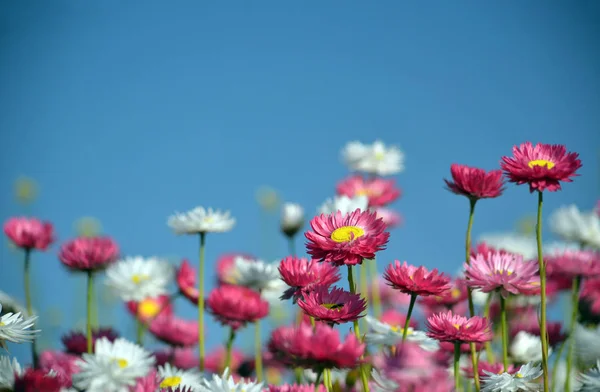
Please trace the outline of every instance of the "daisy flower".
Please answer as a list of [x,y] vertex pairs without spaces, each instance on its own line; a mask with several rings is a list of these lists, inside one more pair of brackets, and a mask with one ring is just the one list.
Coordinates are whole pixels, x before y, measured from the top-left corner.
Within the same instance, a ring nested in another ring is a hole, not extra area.
[[238,329],[249,323],[254,322],[267,316],[269,312],[269,304],[261,298],[260,294],[246,287],[229,285],[225,285],[213,289],[209,295],[207,301],[207,307],[215,317],[219,321],[224,325],[228,325],[234,329]]
[[385,231],[386,226],[383,220],[377,218],[376,213],[372,212],[362,212],[358,210],[350,214],[343,215],[339,212],[331,215],[321,215],[314,218],[310,223],[313,230],[305,233],[308,242],[306,247],[313,260],[331,262],[337,265],[350,265],[361,264],[364,259],[375,259],[375,253],[385,248],[389,238],[389,233]]
[[233,378],[229,373],[229,369],[226,369],[221,376],[214,374],[213,373],[212,380],[202,379],[201,384],[197,390],[200,392],[261,392],[263,387],[263,383],[247,382],[243,381],[235,382]]
[[369,198],[365,195],[358,195],[353,197],[343,196],[337,196],[332,199],[328,199],[322,204],[318,210],[319,214],[323,214],[328,215],[333,214],[339,211],[343,214],[348,214],[353,212],[358,209],[362,211],[367,211],[368,207]]
[[189,234],[227,232],[231,230],[234,226],[236,221],[230,215],[229,211],[214,210],[210,208],[206,209],[202,207],[198,207],[185,213],[176,213],[168,218],[168,225],[173,229],[176,234]]
[[504,183],[502,177],[502,170],[493,170],[487,173],[484,169],[475,168],[464,165],[452,164],[451,169],[452,181],[444,180],[448,190],[456,194],[465,196],[472,200],[476,200],[484,198],[495,198],[501,195],[504,189],[503,187]]
[[140,256],[126,258],[112,265],[107,269],[106,276],[106,284],[110,287],[125,301],[141,301],[149,297],[156,297],[167,293],[167,288],[174,276],[174,267],[167,262],[154,258],[144,258]]
[[578,153],[567,152],[565,145],[536,144],[534,147],[531,142],[527,142],[513,148],[513,157],[502,157],[501,166],[509,181],[519,184],[529,184],[530,192],[537,190],[541,192],[547,190],[551,192],[561,190],[560,182],[572,182],[572,177],[576,176],[576,171],[582,166]]
[[236,284],[250,288],[254,290],[261,291],[266,289],[273,285],[276,281],[280,280],[280,275],[276,264],[268,264],[260,260],[249,260],[242,257],[237,257],[235,260],[234,268],[231,273],[231,277]]
[[340,280],[339,268],[333,264],[327,263],[319,263],[312,260],[310,262],[306,259],[289,256],[282,260],[278,268],[281,278],[286,285],[291,287],[281,296],[281,300],[293,298],[295,303],[301,297],[302,293],[311,291],[314,287],[319,286],[327,287]]
[[283,208],[282,206],[281,222],[280,224],[282,232],[288,237],[292,237],[301,229],[304,224],[304,211],[301,205],[294,203],[284,203]]
[[117,260],[119,253],[119,249],[116,243],[110,237],[80,237],[64,244],[60,249],[58,256],[61,262],[71,270],[79,271],[92,271],[106,268],[110,264]]
[[188,388],[192,391],[195,391],[201,388],[202,377],[201,377],[200,373],[195,370],[181,370],[166,363],[165,365],[158,368],[158,374],[160,381],[160,388],[170,388],[175,391],[178,387],[180,391]]
[[[369,330],[365,337],[365,343],[376,345],[395,346],[402,342],[403,332],[403,327],[390,325],[379,321],[371,316],[366,316],[365,320],[366,320]],[[439,345],[437,341],[428,337],[425,332],[416,330],[410,327],[409,326],[406,340],[417,344],[426,351],[436,351],[439,349]]]
[[570,205],[561,207],[552,213],[549,218],[550,227],[553,233],[564,239],[563,240],[600,248],[600,215],[593,211],[587,212],[581,212],[576,205]]
[[[540,337],[529,333],[525,331],[519,331],[512,340],[509,349],[509,353],[514,362],[518,363],[537,362],[542,361],[542,349]],[[553,351],[550,347],[548,355]]]
[[481,380],[482,385],[481,392],[538,392],[542,386],[534,381],[542,375],[543,372],[540,366],[535,366],[531,363],[528,363],[520,367],[519,371],[513,374],[506,373],[498,374],[489,372],[485,372],[486,374]]
[[365,300],[359,294],[352,294],[340,288],[334,288],[330,291],[328,287],[321,286],[316,288],[315,290],[304,295],[303,299],[298,300],[299,307],[303,309],[305,313],[313,317],[317,320],[323,321],[329,324],[339,324],[356,320],[364,315],[363,313],[366,309],[367,305]]
[[394,180],[378,178],[365,179],[360,176],[352,176],[345,179],[337,185],[337,193],[351,198],[358,196],[367,196],[368,200],[368,205],[371,207],[382,207],[395,201],[401,194],[400,189],[396,187]]
[[404,171],[404,154],[398,147],[394,146],[387,147],[382,141],[376,140],[372,145],[364,144],[358,141],[349,142],[342,151],[342,158],[350,170],[359,171],[370,174],[383,176],[396,174]]
[[437,296],[441,295],[451,289],[450,278],[443,274],[439,274],[437,269],[429,271],[423,266],[417,268],[404,262],[403,264],[396,260],[386,268],[383,276],[389,286],[404,293],[413,295],[426,296],[432,295]]
[[426,323],[428,329],[427,336],[440,341],[456,342],[481,343],[493,340],[493,334],[490,321],[484,318],[476,316],[469,318],[454,314],[450,311],[436,314],[428,318]]
[[4,225],[4,231],[8,238],[18,247],[24,249],[34,249],[42,251],[46,250],[49,245],[54,241],[54,230],[52,224],[48,222],[44,222],[34,218],[14,217],[7,220]]
[[80,372],[73,375],[73,384],[76,388],[85,390],[89,392],[127,392],[129,387],[134,386],[137,378],[145,376],[151,369],[154,364],[155,360],[151,353],[141,347],[121,338],[111,342],[106,337],[96,341],[94,354],[84,353],[78,364]]
[[593,278],[600,276],[600,252],[582,250],[574,250],[557,253],[544,257],[547,264],[548,277],[557,277],[571,280],[576,277]]
[[5,389],[12,390],[13,386],[14,386],[15,376],[18,376],[22,375],[23,371],[19,363],[16,358],[12,358],[12,362],[9,357],[5,356],[0,356],[0,390]]
[[[67,334],[63,335],[62,339],[61,339],[67,353],[76,355],[80,355],[87,352],[87,339],[85,333],[78,331],[72,331]],[[119,336],[113,329],[109,328],[92,329],[92,337],[93,349],[95,346],[95,342],[101,338],[105,338],[112,342],[114,342]]]
[[[4,346],[6,341],[15,343],[30,342],[34,340],[41,330],[35,330],[29,329],[34,326],[34,324],[38,317],[36,316],[28,317],[24,318],[21,313],[7,313],[0,317],[0,346]],[[0,304],[0,313],[2,310],[2,304]]]
[[600,360],[598,360],[596,366],[585,373],[581,374],[580,379],[581,384],[579,392],[594,392],[600,390]]

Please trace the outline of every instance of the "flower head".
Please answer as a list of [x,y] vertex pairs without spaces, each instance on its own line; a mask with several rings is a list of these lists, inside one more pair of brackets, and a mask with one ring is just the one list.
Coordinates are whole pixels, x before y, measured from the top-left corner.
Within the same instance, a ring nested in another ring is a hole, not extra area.
[[[478,372],[480,379],[490,373],[493,374],[502,374],[504,371],[504,366],[502,362],[490,363],[479,359],[478,364]],[[472,364],[470,366],[461,368],[465,374],[469,378],[474,378],[474,371]],[[508,372],[510,374],[516,373],[517,369],[513,365],[509,365]]]
[[473,200],[485,198],[494,198],[500,196],[504,189],[503,187],[502,170],[493,170],[487,173],[484,169],[475,168],[464,165],[452,164],[451,169],[452,181],[444,180],[448,190],[456,194],[465,196]]
[[56,373],[56,376],[62,381],[63,385],[70,386],[72,383],[72,375],[78,372],[79,368],[77,364],[79,357],[77,356],[59,351],[43,351],[39,358],[39,367],[46,372],[52,371]]
[[167,363],[165,365],[158,368],[158,377],[160,381],[159,387],[161,390],[176,391],[174,390],[182,391],[187,390],[194,391],[199,389],[201,384],[202,378],[200,374],[195,370],[181,370]]
[[325,392],[326,388],[322,385],[318,385],[316,388],[314,384],[303,385],[305,384],[299,384],[301,385],[295,384],[292,385],[288,384],[278,386],[274,385],[270,385],[269,388],[264,391],[267,392]]
[[540,366],[534,366],[531,362],[521,366],[517,372],[513,374],[507,373],[498,374],[489,372],[485,372],[485,376],[481,378],[482,386],[481,392],[515,392],[519,391],[524,392],[535,392],[539,391],[540,385],[534,381],[541,376],[543,372]]
[[[403,326],[394,326],[381,322],[370,316],[366,316],[366,320],[369,327],[369,331],[365,337],[365,342],[371,344],[377,345],[394,346],[402,342],[403,334],[404,330]],[[423,349],[427,351],[438,351],[439,345],[437,341],[428,337],[424,332],[415,330],[409,327],[407,334],[406,341],[416,343]]]
[[581,212],[576,205],[570,205],[561,207],[552,213],[549,218],[550,226],[552,231],[564,240],[580,244],[592,246],[596,248],[600,248],[600,216],[597,211]]
[[600,253],[595,251],[581,250],[571,251],[568,250],[563,252],[544,257],[547,267],[549,277],[555,277],[564,278],[567,280],[571,280],[576,277],[592,278],[596,277],[600,277]]
[[59,258],[63,264],[72,270],[92,271],[106,268],[110,264],[117,260],[119,253],[119,249],[116,243],[110,237],[80,237],[68,242],[62,246],[59,252]]
[[212,376],[212,380],[202,379],[201,384],[197,391],[202,392],[261,392],[263,387],[263,383],[247,382],[243,380],[236,383],[233,378],[229,373],[229,369],[226,369],[221,376],[215,374]]
[[598,360],[595,367],[580,375],[580,381],[582,385],[580,387],[579,392],[592,392],[600,390],[600,360]]
[[173,229],[176,234],[193,234],[213,232],[227,232],[231,230],[235,224],[235,219],[231,217],[229,211],[223,212],[219,210],[214,210],[210,208],[206,209],[202,207],[198,207],[185,213],[176,213],[168,218],[168,225]]
[[264,290],[274,285],[280,278],[279,272],[276,264],[268,264],[260,260],[251,260],[241,257],[237,257],[234,262],[234,266],[230,276],[233,282],[238,285],[243,286],[259,291]]
[[156,297],[167,293],[167,287],[173,279],[174,273],[174,267],[167,262],[154,258],[145,258],[137,256],[127,258],[111,265],[107,270],[106,275],[107,277],[106,284],[110,287],[125,301],[141,301],[149,297]]
[[[40,330],[29,329],[34,326],[37,316],[26,317],[24,318],[21,313],[7,313],[0,317],[0,346],[4,345],[6,340],[7,341],[15,343],[30,342],[39,334]],[[2,304],[0,304],[0,313],[2,309]]]
[[47,248],[54,240],[54,232],[52,224],[48,222],[43,222],[34,218],[14,217],[7,220],[4,225],[4,231],[8,238],[17,246],[24,249],[34,249],[42,251],[47,249]]
[[[516,363],[538,362],[542,360],[542,349],[540,337],[529,333],[525,331],[519,331],[512,340],[509,349],[510,356]],[[549,356],[551,351],[549,347]]]
[[293,237],[302,227],[304,224],[304,211],[301,205],[294,203],[284,203],[282,208],[281,223],[281,229],[283,233],[289,237]]
[[353,197],[349,197],[345,195],[337,196],[332,199],[328,199],[320,206],[319,210],[319,214],[323,214],[328,215],[333,214],[339,211],[340,212],[345,215],[353,212],[358,209],[365,212],[368,208],[369,198],[365,195],[358,195]]
[[529,184],[530,192],[537,190],[541,192],[545,190],[551,191],[557,191],[561,189],[560,182],[572,182],[572,177],[576,176],[576,172],[582,165],[577,153],[567,153],[565,145],[536,144],[534,147],[530,141],[513,147],[513,157],[502,157],[501,166],[509,181],[519,184]]
[[149,330],[157,339],[172,346],[184,347],[196,345],[198,341],[198,323],[194,320],[186,320],[178,318],[172,315],[162,314],[150,322]]
[[[219,346],[212,351],[207,354],[205,360],[205,367],[209,372],[221,374],[225,370],[226,358],[227,353],[225,347]],[[244,353],[240,351],[233,348],[231,354],[230,366],[230,370],[235,374],[245,358]]]
[[426,323],[428,329],[427,336],[440,341],[478,343],[491,341],[493,334],[491,328],[491,323],[487,319],[476,316],[469,318],[454,314],[450,311],[443,313],[439,313],[428,318]]
[[535,237],[530,236],[518,233],[493,233],[481,236],[479,240],[486,243],[488,246],[504,251],[521,255],[526,261],[537,257],[537,246]]
[[383,277],[391,287],[403,293],[421,295],[419,296],[440,295],[447,291],[451,288],[450,279],[443,274],[439,274],[437,269],[429,271],[423,266],[417,268],[404,262],[402,265],[398,260],[389,265],[386,269]]
[[290,287],[281,297],[282,300],[294,297],[294,304],[298,298],[301,298],[302,293],[311,291],[314,287],[319,286],[327,287],[340,280],[340,276],[338,267],[329,263],[318,263],[314,261],[308,261],[307,259],[288,256],[280,262],[278,269],[282,280]]
[[[80,355],[87,352],[87,337],[83,332],[77,331],[72,331],[62,336],[61,340],[65,348],[66,352],[75,355]],[[105,338],[110,342],[114,342],[119,336],[113,329],[109,328],[92,329],[92,341],[93,345],[91,349],[95,349],[95,342],[101,338]]]
[[313,260],[331,262],[337,265],[350,265],[361,264],[363,259],[371,259],[375,258],[375,253],[385,248],[389,238],[389,233],[385,232],[386,226],[382,219],[377,219],[375,212],[362,212],[358,210],[350,214],[343,215],[339,212],[331,215],[321,215],[314,218],[310,223],[313,230],[305,233],[307,240],[307,252],[312,256]]
[[404,154],[398,147],[394,146],[387,147],[383,142],[377,140],[372,144],[364,144],[358,141],[349,142],[344,148],[342,152],[343,160],[350,169],[356,171],[383,176],[397,174],[404,170]]
[[14,391],[23,392],[59,392],[66,386],[64,380],[56,376],[56,374],[52,372],[48,372],[44,370],[29,368],[19,375],[15,377],[13,389]]
[[212,290],[209,295],[207,301],[207,307],[215,317],[220,322],[224,325],[228,325],[234,329],[238,329],[242,327],[246,324],[263,318],[267,316],[269,311],[269,304],[261,298],[260,294],[246,287],[229,285],[223,285]]
[[141,301],[129,301],[126,303],[129,313],[144,323],[148,323],[160,315],[171,315],[173,311],[173,307],[170,301],[170,297],[166,295],[162,295],[157,297],[149,297]]
[[339,195],[343,195],[351,198],[359,196],[367,196],[368,200],[368,205],[371,207],[382,207],[396,200],[401,194],[400,189],[396,187],[394,180],[390,179],[389,180],[380,178],[366,179],[360,176],[352,176],[346,179],[345,179],[337,185],[337,191]]
[[332,324],[338,324],[353,321],[363,316],[367,306],[366,302],[360,295],[347,292],[340,288],[332,288],[330,291],[328,287],[319,286],[314,291],[306,293],[302,299],[298,300],[298,305],[309,315],[319,320]]
[[401,225],[403,223],[403,219],[401,215],[395,211],[387,208],[380,207],[373,210],[376,212],[378,218],[382,219],[386,225],[388,229]]

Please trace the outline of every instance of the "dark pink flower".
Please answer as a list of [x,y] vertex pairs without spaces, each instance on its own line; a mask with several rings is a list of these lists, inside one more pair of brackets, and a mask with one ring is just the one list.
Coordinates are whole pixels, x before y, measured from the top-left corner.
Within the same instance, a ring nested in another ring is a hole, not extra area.
[[439,295],[434,296],[420,297],[419,302],[426,307],[432,309],[443,307],[447,309],[453,309],[455,313],[459,313],[455,308],[461,304],[464,304],[467,299],[468,293],[466,282],[464,279],[456,279],[449,289]]
[[[384,311],[381,317],[380,321],[391,326],[403,328],[406,322],[406,313],[400,312],[394,309],[389,309]],[[418,325],[416,318],[411,318],[409,322],[409,326],[416,329]]]
[[450,289],[450,278],[443,274],[439,274],[437,269],[429,271],[423,266],[417,268],[404,262],[403,264],[396,260],[386,268],[385,272],[383,277],[391,287],[404,293],[411,294],[415,294],[421,296],[440,295]]
[[335,287],[330,291],[328,287],[319,286],[313,291],[305,294],[303,299],[298,300],[298,304],[308,315],[313,317],[317,320],[332,324],[339,324],[356,320],[364,315],[367,306],[366,302],[360,295],[351,293]]
[[155,392],[159,390],[160,384],[160,380],[156,371],[156,370],[152,369],[145,377],[141,377],[136,380],[136,384],[132,387],[128,388],[130,392]]
[[168,349],[155,350],[153,351],[153,355],[155,359],[155,366],[162,366],[167,363],[171,361],[171,359],[173,356],[173,349],[171,348],[166,348]]
[[86,271],[92,271],[104,269],[117,260],[119,255],[119,249],[116,243],[110,237],[80,237],[66,243],[61,246],[58,256],[61,262],[71,270]]
[[585,280],[583,283],[581,291],[581,298],[589,301],[590,305],[590,310],[596,314],[600,314],[600,278]]
[[545,256],[544,258],[547,264],[547,272],[549,277],[561,277],[571,281],[576,277],[592,278],[596,277],[600,277],[600,253],[595,251],[587,250],[566,250],[563,252],[554,254],[550,256]]
[[361,264],[364,259],[375,259],[375,253],[385,248],[389,238],[389,233],[385,231],[386,226],[383,220],[377,218],[374,212],[356,210],[352,213],[345,215],[338,211],[334,214],[328,215],[323,214],[312,219],[310,224],[313,231],[306,231],[305,236],[308,240],[306,247],[313,260],[331,262],[337,265],[350,265]]
[[537,190],[541,192],[545,190],[552,191],[557,191],[561,189],[561,182],[572,182],[571,178],[577,175],[576,172],[582,165],[578,153],[567,153],[565,145],[536,144],[534,147],[530,141],[513,147],[513,157],[502,157],[501,166],[509,181],[519,184],[529,184],[530,192]]
[[198,290],[196,287],[196,278],[197,274],[196,271],[189,262],[188,260],[184,259],[181,264],[176,274],[176,282],[181,293],[196,306],[198,303],[198,299],[199,295]]
[[426,323],[428,331],[427,336],[440,341],[459,342],[471,342],[478,343],[491,341],[493,334],[489,320],[476,316],[469,318],[454,314],[450,311],[434,315],[428,318]]
[[72,383],[72,375],[80,370],[77,362],[81,357],[59,351],[45,351],[40,354],[39,361],[39,367],[46,372],[48,372],[52,370],[56,372],[56,377],[60,379],[63,386],[67,386],[70,387]]
[[172,315],[161,314],[150,323],[149,330],[157,339],[172,346],[183,347],[192,346],[198,343],[198,322],[194,320],[187,320],[181,319]]
[[34,249],[42,251],[47,249],[47,248],[54,240],[54,232],[52,224],[48,222],[43,222],[35,218],[18,217],[14,217],[7,220],[4,225],[4,231],[8,238],[17,246],[24,249]]
[[465,196],[472,200],[487,198],[495,198],[501,195],[504,189],[503,187],[504,183],[502,177],[502,170],[493,170],[487,173],[484,169],[475,168],[464,165],[452,164],[451,169],[452,181],[444,180],[447,186],[447,189],[456,194]]
[[[63,335],[62,340],[64,347],[65,345],[66,352],[76,355],[80,355],[87,352],[87,340],[86,335],[82,332],[76,331],[72,331],[67,334]],[[92,350],[95,350],[95,341],[105,336],[111,343],[119,337],[118,333],[109,327],[107,328],[100,328],[92,331]]]
[[[532,317],[522,318],[520,320],[511,322],[509,331],[512,339],[521,331],[524,331],[531,335],[540,336],[540,327],[537,318],[537,313],[536,309],[533,309]],[[554,346],[566,340],[567,334],[562,329],[562,322],[547,322],[547,327],[548,339],[551,346]]]
[[235,329],[241,328],[246,324],[263,318],[267,316],[269,312],[269,304],[261,298],[260,294],[246,287],[229,285],[223,285],[212,290],[209,295],[206,303],[208,308],[218,321]]
[[352,198],[358,196],[367,196],[369,201],[369,207],[382,207],[396,200],[401,194],[400,189],[395,186],[395,180],[378,178],[366,179],[360,176],[352,176],[345,179],[337,185],[337,193]]
[[67,387],[61,378],[50,375],[45,370],[28,368],[20,375],[15,373],[14,392],[60,392],[61,389]]
[[498,253],[503,254],[510,253],[512,253],[502,249],[498,249],[490,246],[486,243],[484,242],[480,242],[472,249],[471,254],[471,258],[475,257],[479,254],[486,255],[491,252],[492,253]]
[[403,223],[403,219],[401,215],[397,212],[393,210],[386,208],[376,208],[375,211],[378,218],[381,218],[386,225],[388,229],[396,227]]
[[148,298],[141,301],[128,301],[126,304],[129,313],[144,323],[148,323],[160,315],[170,316],[173,312],[173,307],[170,301],[170,297],[167,295],[161,295],[155,298]]
[[302,258],[288,256],[280,262],[278,269],[282,279],[290,288],[284,292],[280,299],[285,300],[285,299],[294,298],[294,302],[301,297],[302,291],[309,291],[316,286],[328,286],[340,280],[340,275],[338,267],[329,263],[319,263]]

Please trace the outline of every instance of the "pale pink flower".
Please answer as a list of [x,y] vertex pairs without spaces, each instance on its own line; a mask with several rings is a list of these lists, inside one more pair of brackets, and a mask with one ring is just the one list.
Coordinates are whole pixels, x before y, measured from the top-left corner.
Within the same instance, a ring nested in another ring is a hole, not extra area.
[[543,257],[547,264],[547,271],[548,277],[556,278],[559,277],[565,278],[566,281],[571,281],[576,277],[591,278],[600,277],[600,253],[596,251],[586,250],[566,250],[562,252]]
[[381,218],[386,225],[388,229],[396,227],[403,223],[403,219],[401,215],[397,212],[393,210],[386,208],[376,208],[375,211],[378,218]]
[[382,207],[396,200],[401,194],[400,189],[396,187],[394,180],[378,178],[366,179],[360,176],[352,176],[345,179],[337,185],[337,193],[351,198],[358,196],[367,196],[369,201],[369,207]]
[[[222,374],[225,369],[226,353],[225,347],[219,346],[207,354],[205,358],[205,366],[206,370],[216,374]],[[244,360],[244,353],[234,348],[233,347],[231,354],[231,360],[229,368],[232,373],[236,373],[238,369]]]
[[351,293],[335,287],[330,290],[326,287],[320,286],[313,291],[305,294],[303,299],[298,300],[298,304],[308,315],[313,317],[317,320],[332,324],[339,324],[356,320],[364,315],[367,306],[366,302],[360,295]]
[[196,287],[196,278],[197,274],[195,269],[188,260],[184,259],[181,264],[176,274],[176,282],[180,291],[192,304],[197,305],[198,301],[199,293]]
[[141,377],[136,380],[136,384],[132,387],[128,388],[130,392],[155,392],[159,390],[160,384],[160,380],[156,371],[156,370],[152,369],[145,377]]
[[217,261],[216,266],[217,278],[218,284],[235,284],[236,282],[232,281],[235,273],[235,260],[238,258],[242,258],[249,261],[253,261],[257,259],[253,256],[248,254],[242,253],[226,253],[219,257]]
[[49,245],[54,241],[54,232],[52,224],[48,222],[43,222],[35,218],[18,217],[14,217],[7,220],[4,225],[4,231],[8,238],[18,247],[29,250],[34,249],[42,251],[46,250]]
[[[496,363],[492,364],[483,360],[479,360],[477,366],[478,364],[478,374],[480,378],[488,375],[484,372],[499,374],[504,373],[504,366],[501,361]],[[474,379],[474,371],[472,364],[468,366],[462,368],[467,378]],[[518,370],[514,365],[510,364],[507,372],[510,374],[515,374]]]
[[197,356],[197,349],[187,348],[174,348],[173,355],[173,365],[178,368],[185,370],[198,368],[199,364],[199,360]]
[[427,319],[426,323],[428,331],[427,336],[440,341],[459,342],[472,342],[477,343],[489,341],[493,338],[493,334],[490,321],[484,318],[477,316],[469,318],[454,314],[450,311],[444,313],[440,313],[432,316]]
[[195,320],[186,320],[178,318],[172,315],[162,314],[150,322],[149,330],[157,339],[172,346],[183,347],[194,346],[198,341],[198,322]]
[[280,386],[272,385],[269,386],[268,389],[265,389],[265,392],[326,392],[325,386],[321,384],[316,388],[314,384],[305,385],[303,384],[300,385],[296,384],[285,384]]

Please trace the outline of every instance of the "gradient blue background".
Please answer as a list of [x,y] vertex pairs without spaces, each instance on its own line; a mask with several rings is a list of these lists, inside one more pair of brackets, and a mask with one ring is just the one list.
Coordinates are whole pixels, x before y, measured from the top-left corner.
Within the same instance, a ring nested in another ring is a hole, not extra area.
[[[24,212],[15,202],[12,184],[19,174],[38,180],[42,193],[29,213],[54,222],[60,241],[74,236],[73,221],[86,214],[100,218],[106,233],[116,238],[125,254],[196,258],[197,239],[172,235],[166,224],[167,215],[201,205],[230,209],[239,222],[232,233],[208,237],[207,258],[212,262],[223,252],[235,250],[263,253],[255,191],[263,183],[275,187],[285,200],[300,202],[310,213],[334,191],[334,184],[348,173],[338,157],[341,147],[350,140],[371,142],[378,138],[401,147],[407,155],[406,171],[396,177],[405,194],[394,206],[405,218],[405,226],[393,231],[390,247],[379,255],[380,268],[395,258],[454,272],[461,262],[468,201],[444,191],[442,179],[448,176],[450,164],[456,162],[493,169],[513,145],[526,141],[564,144],[581,154],[584,166],[575,182],[546,197],[546,213],[567,202],[591,209],[599,193],[600,58],[598,51],[600,3],[594,1],[412,2],[318,2],[268,1],[253,2],[7,1],[0,3],[0,155],[3,190],[0,194],[1,219]],[[81,279],[69,276],[56,259],[57,244],[49,252],[34,256],[35,308],[44,309],[59,304],[61,321],[41,320],[52,340],[83,317]],[[512,231],[518,218],[535,212],[536,199],[523,187],[509,186],[503,198],[479,203],[473,235],[494,231]],[[3,245],[0,262],[2,290],[22,299],[22,256]],[[274,258],[286,254],[285,240],[277,233],[276,217],[270,217]],[[118,324],[125,335],[132,337],[131,321],[117,305]],[[226,334],[211,323],[209,337],[211,347],[221,342]],[[26,347],[11,346],[22,361],[29,361]],[[193,318],[193,307],[182,304],[179,314]]]

